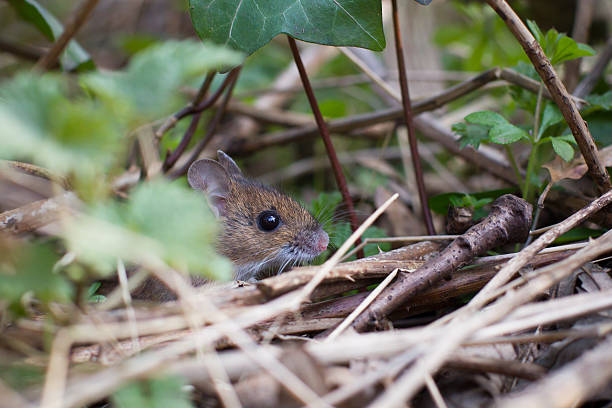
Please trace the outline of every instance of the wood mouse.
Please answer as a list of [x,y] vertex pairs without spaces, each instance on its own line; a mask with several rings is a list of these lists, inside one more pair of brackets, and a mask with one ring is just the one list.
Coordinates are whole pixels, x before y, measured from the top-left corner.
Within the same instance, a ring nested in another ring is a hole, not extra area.
[[235,266],[235,279],[252,282],[282,272],[285,268],[310,261],[327,248],[329,237],[314,217],[295,200],[280,191],[245,177],[236,163],[227,154],[218,150],[218,161],[207,159],[198,160],[191,165],[188,171],[188,181],[192,188],[203,191],[213,212],[221,222],[221,230],[218,236],[216,247],[218,252],[231,260]]

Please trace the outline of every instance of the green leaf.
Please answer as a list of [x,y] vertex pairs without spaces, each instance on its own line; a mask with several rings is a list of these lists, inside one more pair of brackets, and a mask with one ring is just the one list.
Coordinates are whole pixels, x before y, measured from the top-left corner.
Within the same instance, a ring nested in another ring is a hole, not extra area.
[[242,59],[241,54],[224,47],[208,44],[203,44],[189,40],[182,41],[167,41],[161,44],[150,46],[132,58],[126,70],[122,72],[98,72],[85,75],[81,82],[90,91],[114,109],[119,118],[130,123],[131,128],[144,122],[164,116],[182,104],[179,88],[190,80],[201,76],[211,70],[219,70],[229,66],[239,64]]
[[2,145],[2,158],[24,160],[30,160],[61,175],[68,175],[72,173],[81,179],[89,179],[118,159],[121,155],[124,145],[121,141],[124,130],[113,117],[111,112],[98,102],[82,95],[73,96],[69,99],[68,87],[65,78],[49,74],[39,76],[28,74],[22,74],[0,86],[0,145]]
[[339,191],[328,193],[320,193],[317,198],[312,201],[309,207],[311,213],[324,227],[332,222],[336,207],[342,202],[342,197]]
[[47,246],[31,246],[17,249],[14,253],[4,255],[0,261],[0,298],[12,303],[15,310],[20,311],[19,301],[24,294],[30,292],[39,300],[45,303],[53,301],[68,301],[72,294],[72,288],[69,282],[60,274],[54,272],[53,268],[59,257]]
[[[438,214],[445,215],[447,214],[449,205],[454,201],[462,203],[466,193],[452,192],[434,195],[428,199],[428,204],[431,210]],[[469,196],[476,200],[475,202],[479,204],[479,200],[487,199],[488,200],[493,200],[504,194],[515,193],[515,189],[509,188],[508,189],[492,190],[469,194]]]
[[548,102],[545,106],[542,116],[540,126],[538,133],[538,138],[540,138],[545,132],[548,129],[552,126],[558,124],[564,120],[563,116],[557,107],[554,103]]
[[554,151],[561,157],[564,161],[569,162],[573,159],[574,154],[574,150],[572,146],[567,142],[557,137],[551,138],[551,140]]
[[460,148],[462,149],[468,145],[470,145],[477,149],[482,141],[485,141],[489,139],[488,132],[489,132],[489,128],[485,126],[466,123],[457,123],[452,126],[452,130],[461,136],[459,140],[460,144]]
[[573,39],[562,34],[559,34],[555,52],[551,59],[551,64],[555,65],[567,61],[582,57],[595,55],[595,51],[589,46],[585,44],[580,44],[573,40]]
[[110,202],[98,204],[90,209],[89,216],[67,224],[65,231],[65,238],[70,249],[82,261],[90,265],[103,274],[108,273],[115,267],[117,258],[127,262],[149,265],[156,262],[158,257],[179,271],[208,276],[213,279],[228,280],[231,276],[232,267],[229,261],[215,253],[216,222],[202,195],[175,183],[158,180],[136,187],[127,203]]
[[135,407],[144,408],[164,408],[168,407],[179,408],[189,408],[193,407],[189,397],[189,393],[184,390],[186,383],[182,378],[169,376],[161,378],[144,380],[126,385],[114,393],[112,397],[113,405],[119,408],[131,408]]
[[467,123],[475,124],[492,127],[496,125],[508,124],[508,121],[501,115],[495,112],[491,111],[478,111],[480,112],[475,112],[468,115],[464,118]]
[[602,235],[607,231],[600,229],[594,229],[583,227],[576,227],[567,232],[556,239],[555,238],[554,244],[560,245],[574,242],[579,241],[583,241],[589,239],[593,239]]
[[530,30],[538,42],[541,43],[544,36],[542,32],[536,22],[528,19],[527,24]]
[[542,47],[547,57],[549,58],[552,65],[556,65],[563,62],[586,56],[590,56],[595,55],[595,51],[589,46],[585,44],[578,43],[568,36],[553,29],[549,29],[544,36],[535,22],[528,20],[527,24],[537,40]]
[[291,0],[258,1],[254,0],[190,0],[190,15],[195,29],[202,40],[227,45],[244,52],[249,55],[269,42],[272,38],[281,33],[288,34],[300,40],[326,45],[362,47],[377,51],[384,50],[385,42],[382,24],[381,0],[335,0],[331,1]]
[[573,135],[571,134],[564,134],[566,135],[562,135],[555,138],[562,140],[572,144],[577,145],[577,143]]
[[527,133],[522,129],[516,126],[509,123],[495,125],[489,132],[491,142],[499,144],[509,144],[528,137]]
[[[16,10],[21,18],[34,26],[49,40],[54,42],[60,37],[64,29],[60,22],[47,10],[34,0],[8,0],[9,4]],[[71,71],[75,70],[82,71],[95,69],[95,65],[86,51],[75,41],[71,40],[59,59],[64,70]]]
[[592,108],[598,108],[602,110],[606,110],[608,111],[612,110],[612,90],[600,95],[590,95],[585,98]]

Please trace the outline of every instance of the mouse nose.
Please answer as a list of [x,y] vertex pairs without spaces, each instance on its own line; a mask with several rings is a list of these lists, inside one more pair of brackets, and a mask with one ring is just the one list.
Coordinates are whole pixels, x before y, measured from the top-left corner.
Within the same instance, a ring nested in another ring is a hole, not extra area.
[[327,233],[321,229],[318,234],[317,245],[317,251],[322,252],[326,249],[329,242],[329,237]]

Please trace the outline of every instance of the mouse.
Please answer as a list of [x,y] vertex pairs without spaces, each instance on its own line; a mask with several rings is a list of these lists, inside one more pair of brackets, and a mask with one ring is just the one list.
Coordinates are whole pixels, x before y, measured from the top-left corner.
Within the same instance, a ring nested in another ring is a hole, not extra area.
[[196,161],[189,167],[187,175],[188,182],[193,189],[200,191],[204,194],[213,213],[220,222],[220,229],[216,242],[216,251],[226,257],[234,264],[234,278],[239,281],[254,282],[273,275],[279,274],[293,266],[310,262],[327,248],[329,237],[315,218],[297,201],[281,191],[252,179],[246,177],[234,160],[220,149],[217,153],[217,160],[203,159]]

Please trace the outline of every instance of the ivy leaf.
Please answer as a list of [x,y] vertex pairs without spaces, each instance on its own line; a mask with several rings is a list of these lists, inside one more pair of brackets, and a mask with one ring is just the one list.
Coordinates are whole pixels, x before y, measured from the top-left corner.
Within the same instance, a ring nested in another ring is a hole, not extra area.
[[527,133],[522,129],[516,126],[509,123],[495,125],[489,132],[491,142],[499,144],[508,144],[513,143],[524,138],[528,138]]
[[538,133],[538,138],[542,136],[548,128],[561,122],[565,119],[555,104],[548,102],[545,106],[542,116],[540,126]]
[[181,105],[179,87],[188,81],[202,75],[211,70],[217,70],[240,63],[242,59],[241,54],[227,48],[210,44],[203,44],[189,40],[182,41],[168,41],[147,48],[133,57],[124,72],[96,72],[82,77],[82,84],[95,95],[103,100],[116,111],[119,117],[130,123],[132,127],[167,114]]
[[158,180],[136,187],[127,203],[108,202],[99,204],[91,208],[88,217],[76,220],[68,224],[65,230],[65,238],[69,247],[80,260],[90,265],[103,274],[109,273],[115,266],[117,257],[129,263],[150,264],[160,258],[171,266],[180,271],[203,275],[216,279],[226,280],[230,278],[232,267],[228,260],[216,254],[213,247],[216,234],[216,222],[202,195],[178,185]]
[[[47,10],[34,0],[8,0],[8,2],[17,12],[22,19],[28,22],[38,29],[48,40],[55,42],[61,35],[64,29],[61,23]],[[75,70],[80,71],[91,70],[95,69],[95,65],[87,52],[75,41],[71,40],[59,59],[64,70],[71,71]]]
[[475,112],[468,115],[464,118],[467,123],[475,124],[492,127],[498,125],[508,124],[509,122],[501,115],[495,112],[491,111],[478,111],[480,112]]
[[469,145],[470,145],[477,149],[482,141],[485,141],[489,139],[488,132],[489,132],[489,128],[485,126],[467,123],[457,123],[452,126],[453,131],[461,136],[459,140],[460,144],[460,148],[464,148]]
[[228,45],[249,55],[266,44],[278,34],[284,33],[301,40],[325,45],[362,47],[377,51],[384,50],[385,42],[382,24],[381,0],[334,0],[324,1],[300,0],[190,0],[190,15],[195,29],[202,40],[209,40],[215,43]]
[[553,137],[551,140],[554,151],[561,157],[564,161],[569,162],[573,159],[574,154],[574,150],[572,146],[567,142],[558,137]]

